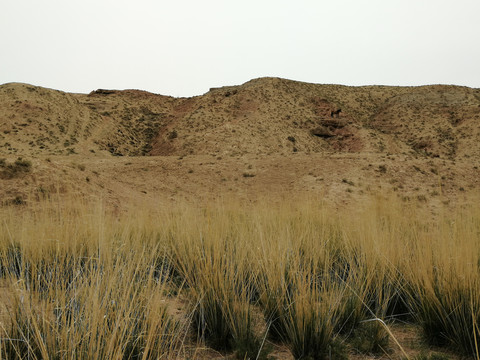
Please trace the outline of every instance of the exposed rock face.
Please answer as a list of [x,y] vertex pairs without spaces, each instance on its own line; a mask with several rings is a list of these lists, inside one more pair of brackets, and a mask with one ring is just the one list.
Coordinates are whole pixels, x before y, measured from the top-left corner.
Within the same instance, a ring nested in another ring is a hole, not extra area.
[[331,131],[330,131],[328,127],[324,126],[319,126],[311,130],[311,134],[321,138],[330,138],[335,136],[335,134]]
[[348,125],[348,123],[346,120],[335,118],[331,118],[333,119],[323,119],[321,124],[327,127],[336,128],[334,129],[342,128]]
[[91,92],[89,95],[111,95],[116,93],[118,91],[112,90],[102,89],[98,89],[96,90]]

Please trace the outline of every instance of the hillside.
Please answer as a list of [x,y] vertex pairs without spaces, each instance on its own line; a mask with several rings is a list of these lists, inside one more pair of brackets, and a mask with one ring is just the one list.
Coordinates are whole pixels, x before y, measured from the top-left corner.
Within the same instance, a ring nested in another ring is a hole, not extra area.
[[478,188],[480,153],[480,89],[441,85],[414,87],[316,85],[275,78],[259,78],[241,85],[210,89],[205,95],[188,98],[176,98],[135,90],[97,90],[87,94],[74,94],[18,83],[0,85],[0,155],[8,164],[21,157],[34,163],[30,172],[17,172],[13,177],[3,172],[1,194],[4,199],[14,199],[42,189],[72,188],[82,193],[99,194],[116,199],[139,196],[138,191],[163,198],[208,196],[217,192],[241,194],[246,197],[273,192],[311,192],[337,201],[370,192],[377,186],[402,192],[407,196],[425,196],[433,192],[451,197]]

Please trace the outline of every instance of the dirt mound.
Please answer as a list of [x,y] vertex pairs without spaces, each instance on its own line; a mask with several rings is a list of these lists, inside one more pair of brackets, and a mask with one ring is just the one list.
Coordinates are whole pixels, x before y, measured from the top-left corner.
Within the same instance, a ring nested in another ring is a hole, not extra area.
[[0,86],[0,154],[15,154],[29,156],[40,154],[49,154],[53,155],[70,154],[80,151],[89,145],[92,130],[102,121],[101,117],[79,102],[75,95],[23,84],[8,84]]
[[445,157],[453,159],[458,156],[462,157],[479,156],[478,135],[480,120],[480,106],[477,90],[468,88],[449,86],[429,86],[412,89],[408,92],[394,97],[385,102],[372,119],[370,123],[373,128],[387,134],[397,142],[402,142],[414,150],[432,157]]

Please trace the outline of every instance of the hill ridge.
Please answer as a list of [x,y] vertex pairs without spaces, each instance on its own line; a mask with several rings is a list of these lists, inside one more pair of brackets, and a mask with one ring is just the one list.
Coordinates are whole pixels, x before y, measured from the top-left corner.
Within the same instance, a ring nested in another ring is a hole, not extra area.
[[[415,87],[320,85],[272,77],[253,79],[241,85],[214,88],[205,94],[188,98],[176,98],[140,90],[96,90],[88,94],[75,94],[19,83],[0,85],[0,141],[4,141],[0,154],[33,155],[37,154],[52,155],[81,153],[123,155],[180,155],[214,153],[219,155],[255,153],[263,154],[295,152],[350,151],[423,152],[430,156],[453,158],[460,149],[462,156],[480,155],[479,136],[475,131],[480,118],[480,93],[478,89],[448,85],[431,85]],[[455,130],[460,127],[464,136]]]
[[102,196],[118,206],[126,199],[145,201],[183,197],[189,199],[209,198],[231,194],[249,199],[262,195],[274,199],[280,196],[317,196],[340,205],[354,202],[379,190],[396,192],[404,199],[418,198],[434,204],[449,203],[456,204],[458,199],[469,200],[480,187],[480,89],[447,85],[432,85],[413,87],[321,85],[278,78],[257,78],[240,85],[213,88],[198,97],[177,98],[134,89],[126,90],[97,89],[87,94],[76,94],[20,83],[0,84],[0,203],[20,203],[32,195],[37,198],[53,193],[72,191],[88,196]]

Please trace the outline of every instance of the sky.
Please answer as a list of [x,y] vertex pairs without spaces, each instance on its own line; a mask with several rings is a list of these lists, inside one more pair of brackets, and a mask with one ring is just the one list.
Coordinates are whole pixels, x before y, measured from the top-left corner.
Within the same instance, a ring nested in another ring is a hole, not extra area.
[[242,84],[254,78],[272,76],[313,83],[353,85],[395,85],[410,86],[434,84],[453,84],[480,88],[480,0],[474,0],[261,0],[232,1],[228,0],[81,0],[0,0],[0,83],[21,82],[70,92],[87,93],[96,89],[139,89],[170,96],[192,96],[204,94],[212,87]]

